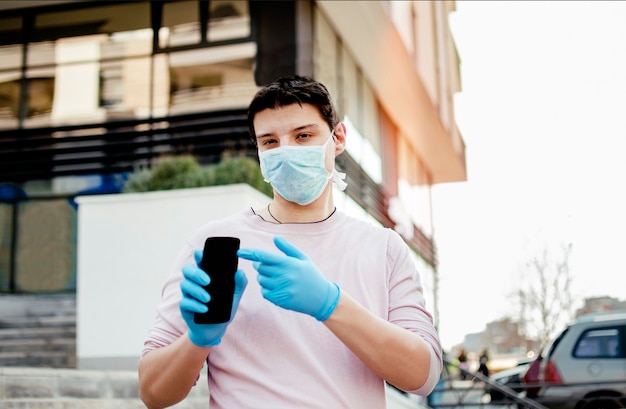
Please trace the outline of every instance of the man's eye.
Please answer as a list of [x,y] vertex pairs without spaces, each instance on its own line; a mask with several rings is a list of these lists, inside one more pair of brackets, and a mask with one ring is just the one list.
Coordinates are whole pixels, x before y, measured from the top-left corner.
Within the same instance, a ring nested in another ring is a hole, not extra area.
[[297,135],[297,139],[307,139],[311,137],[311,134],[307,133],[302,133]]

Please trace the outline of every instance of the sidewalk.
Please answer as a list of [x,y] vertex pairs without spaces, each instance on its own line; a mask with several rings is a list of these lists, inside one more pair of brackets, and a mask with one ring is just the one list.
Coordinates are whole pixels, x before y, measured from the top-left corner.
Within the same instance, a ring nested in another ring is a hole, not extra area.
[[[127,409],[146,408],[138,397],[138,381],[136,371],[100,371],[65,369],[14,367],[0,367],[0,409]],[[208,390],[206,384],[206,377],[202,376],[187,398],[182,402],[172,407],[178,409],[206,409],[208,405]]]

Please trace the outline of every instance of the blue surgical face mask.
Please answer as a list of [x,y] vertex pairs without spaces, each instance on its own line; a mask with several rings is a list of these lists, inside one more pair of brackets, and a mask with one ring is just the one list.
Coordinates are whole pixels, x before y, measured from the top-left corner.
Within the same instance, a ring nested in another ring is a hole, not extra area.
[[326,150],[334,131],[322,146],[282,146],[259,153],[261,171],[265,181],[270,183],[279,195],[289,201],[304,205],[310,204],[320,197],[329,179],[333,177],[333,172],[328,172],[325,165]]

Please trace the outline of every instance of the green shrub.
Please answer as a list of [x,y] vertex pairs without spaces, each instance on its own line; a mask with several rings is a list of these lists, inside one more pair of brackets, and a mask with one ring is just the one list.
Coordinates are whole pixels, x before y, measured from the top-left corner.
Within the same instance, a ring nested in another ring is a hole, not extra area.
[[221,185],[239,183],[246,183],[265,194],[271,197],[273,193],[271,185],[264,181],[263,177],[260,171],[259,164],[254,160],[247,157],[227,157],[217,164],[208,168],[211,174],[213,185]]
[[263,180],[258,163],[254,159],[246,157],[225,157],[220,163],[204,167],[199,165],[196,159],[189,155],[182,155],[162,158],[151,168],[144,168],[136,170],[129,178],[124,187],[123,192],[140,192],[177,189],[242,183],[246,183],[265,194],[272,197],[272,187]]

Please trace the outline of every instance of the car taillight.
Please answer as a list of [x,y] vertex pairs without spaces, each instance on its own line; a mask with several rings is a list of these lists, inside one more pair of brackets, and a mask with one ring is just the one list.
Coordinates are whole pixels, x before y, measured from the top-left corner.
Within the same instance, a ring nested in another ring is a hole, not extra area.
[[529,398],[536,398],[540,388],[536,386],[539,381],[539,376],[540,366],[542,359],[540,354],[531,364],[530,366],[523,376],[523,382],[527,384],[526,391],[526,396]]
[[562,379],[559,373],[557,368],[552,361],[553,360],[548,360],[547,364],[545,368],[544,377],[544,381],[548,383],[552,383],[561,384],[563,383]]
[[540,366],[542,359],[540,355],[539,357],[534,360],[524,374],[523,377],[524,382],[530,384],[539,382],[539,376]]

